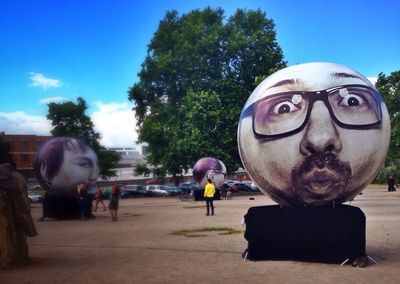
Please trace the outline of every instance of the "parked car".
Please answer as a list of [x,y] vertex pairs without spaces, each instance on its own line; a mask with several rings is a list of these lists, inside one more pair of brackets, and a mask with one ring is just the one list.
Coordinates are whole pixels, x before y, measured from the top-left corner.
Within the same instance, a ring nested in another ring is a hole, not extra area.
[[151,195],[152,196],[160,196],[164,197],[168,196],[168,192],[164,189],[163,190],[163,185],[148,185],[147,184],[146,189]]
[[144,186],[140,185],[133,184],[133,185],[125,185],[122,191],[126,196],[124,197],[147,197],[151,195],[152,194],[148,191],[146,189]]
[[31,204],[32,203],[41,203],[43,200],[43,196],[33,191],[28,191],[28,198]]
[[176,196],[181,194],[182,192],[182,190],[176,186],[172,185],[163,185],[162,188],[164,190],[166,190],[169,196]]
[[225,183],[226,184],[231,187],[235,184],[235,181],[231,180],[226,180]]
[[247,180],[243,180],[245,181],[240,182],[245,184],[249,186],[250,186],[252,192],[258,192],[260,191],[256,185],[255,186],[254,182]]
[[187,182],[179,184],[178,186],[182,191],[190,193],[193,190],[198,190],[200,189],[198,185],[197,186],[197,182],[193,181],[189,181],[191,182]]
[[250,184],[242,182],[237,182],[231,187],[231,191],[233,192],[237,192],[242,191],[250,192],[254,191]]
[[239,192],[239,187],[237,186],[235,186],[235,182],[233,181],[226,181],[221,187],[222,190],[226,191],[230,191],[231,193],[235,193]]
[[102,191],[102,198],[105,199],[110,199],[112,187],[110,186],[106,186],[108,187],[104,187]]

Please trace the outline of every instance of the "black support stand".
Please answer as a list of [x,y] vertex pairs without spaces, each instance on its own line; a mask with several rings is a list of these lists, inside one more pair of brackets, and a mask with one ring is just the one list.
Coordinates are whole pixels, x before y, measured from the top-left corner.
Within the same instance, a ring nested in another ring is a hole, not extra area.
[[61,198],[52,196],[45,194],[43,202],[43,220],[46,218],[69,219],[80,219],[80,212],[79,203],[77,198]]
[[366,221],[364,213],[357,207],[342,205],[334,207],[318,207],[290,208],[277,206],[271,206],[251,207],[245,217],[246,228],[245,237],[248,242],[247,258],[251,260],[294,260],[329,263],[342,263],[347,259],[353,259],[360,256],[365,256],[365,225]]

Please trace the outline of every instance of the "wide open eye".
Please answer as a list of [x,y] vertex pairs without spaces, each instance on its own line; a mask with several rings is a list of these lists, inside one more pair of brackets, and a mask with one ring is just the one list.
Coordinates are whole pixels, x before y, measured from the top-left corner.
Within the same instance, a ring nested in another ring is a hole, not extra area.
[[275,135],[291,131],[297,128],[303,123],[306,116],[308,102],[300,93],[286,93],[284,94],[279,94],[275,96],[266,98],[266,99],[258,104],[256,108],[253,121],[254,121],[254,130],[257,134],[268,135]]
[[349,87],[345,87],[334,91],[330,93],[328,98],[334,114],[340,122],[350,125],[365,125],[375,123],[379,120],[379,105],[374,93],[369,88],[358,86],[351,86]]
[[270,113],[274,115],[278,115],[292,112],[297,110],[301,108],[302,96],[298,94],[294,94],[287,98],[279,101],[271,106]]
[[348,107],[358,107],[367,104],[367,101],[361,96],[354,94],[349,93],[349,94],[342,98],[338,103],[339,106]]
[[272,107],[271,112],[271,114],[276,115],[284,114],[287,113],[292,112],[298,109],[299,108],[292,103],[293,102],[287,101],[283,101],[285,102],[281,102]]

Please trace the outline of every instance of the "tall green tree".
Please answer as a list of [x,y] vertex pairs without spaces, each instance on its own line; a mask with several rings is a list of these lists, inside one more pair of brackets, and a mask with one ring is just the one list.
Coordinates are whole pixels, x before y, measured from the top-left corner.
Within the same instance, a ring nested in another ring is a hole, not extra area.
[[197,160],[203,156],[213,156],[222,160],[230,172],[234,171],[240,164],[236,141],[237,126],[241,110],[247,98],[254,89],[256,78],[268,75],[286,65],[281,48],[276,41],[276,34],[273,21],[267,18],[265,13],[259,10],[255,11],[237,10],[234,15],[225,20],[223,10],[207,8],[203,10],[194,10],[181,16],[174,10],[166,13],[148,46],[147,56],[138,75],[140,80],[129,89],[129,99],[134,102],[138,125],[140,142],[147,142],[149,151],[148,162],[165,169],[169,174],[178,177],[182,172],[192,167]]
[[387,158],[385,163],[385,167],[380,173],[377,178],[377,182],[386,182],[389,175],[394,176],[396,180],[400,180],[400,156],[399,152],[400,148],[400,71],[396,71],[387,76],[382,73],[379,74],[378,79],[375,85],[383,97],[389,113],[391,126],[391,141]]
[[151,169],[146,166],[148,165],[144,164],[137,164],[134,168],[134,174],[137,175],[142,175],[146,177],[150,175],[151,171]]
[[388,155],[388,159],[392,161],[400,158],[399,149],[400,151],[400,71],[396,71],[387,76],[382,73],[379,74],[378,79],[375,85],[383,97],[389,113],[391,126],[391,142]]
[[109,151],[105,147],[101,145],[99,141],[101,137],[100,133],[96,132],[90,117],[85,114],[87,107],[86,101],[79,96],[76,104],[70,101],[62,103],[48,103],[48,110],[47,119],[51,120],[53,128],[50,133],[55,137],[65,136],[78,138],[87,143],[95,152],[98,158],[100,169],[100,175],[103,179],[107,179],[116,175],[116,172],[113,170],[120,159],[119,155],[113,151]]

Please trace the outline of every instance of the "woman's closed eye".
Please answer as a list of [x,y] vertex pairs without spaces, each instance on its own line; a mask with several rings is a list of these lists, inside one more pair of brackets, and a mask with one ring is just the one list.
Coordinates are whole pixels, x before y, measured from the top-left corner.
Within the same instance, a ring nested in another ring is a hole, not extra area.
[[73,162],[81,167],[88,168],[94,167],[93,166],[93,162],[90,158],[86,157],[78,157],[74,159]]

